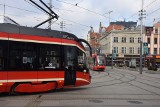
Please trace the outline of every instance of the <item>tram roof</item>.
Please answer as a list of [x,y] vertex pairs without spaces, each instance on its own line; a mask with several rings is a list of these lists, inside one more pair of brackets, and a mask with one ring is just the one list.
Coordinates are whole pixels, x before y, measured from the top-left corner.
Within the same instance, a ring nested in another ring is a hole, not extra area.
[[0,32],[14,33],[19,34],[24,34],[29,35],[33,36],[31,35],[40,36],[44,36],[56,38],[60,38],[72,40],[78,40],[78,38],[73,34],[66,32],[54,30],[45,29],[37,28],[28,27],[15,25],[7,23],[0,23]]

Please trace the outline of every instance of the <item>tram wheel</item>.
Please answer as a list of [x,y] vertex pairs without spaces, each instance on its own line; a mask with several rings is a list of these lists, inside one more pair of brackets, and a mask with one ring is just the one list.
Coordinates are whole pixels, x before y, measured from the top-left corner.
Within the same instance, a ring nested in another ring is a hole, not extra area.
[[16,95],[15,88],[19,85],[15,83],[12,87],[11,86],[10,93],[8,94],[12,95]]

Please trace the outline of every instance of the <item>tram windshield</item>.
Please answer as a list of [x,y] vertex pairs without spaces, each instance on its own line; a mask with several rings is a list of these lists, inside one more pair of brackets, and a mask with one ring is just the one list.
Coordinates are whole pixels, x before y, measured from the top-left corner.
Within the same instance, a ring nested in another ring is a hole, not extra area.
[[97,56],[97,59],[98,65],[105,65],[105,57],[101,56]]

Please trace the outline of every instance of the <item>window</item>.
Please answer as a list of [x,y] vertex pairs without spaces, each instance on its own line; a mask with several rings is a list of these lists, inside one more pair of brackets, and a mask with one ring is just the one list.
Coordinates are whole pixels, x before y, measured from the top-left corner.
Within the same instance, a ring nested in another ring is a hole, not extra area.
[[3,70],[3,55],[2,44],[0,47],[0,70]]
[[59,45],[40,44],[39,44],[27,42],[24,42],[10,41],[10,53],[9,58],[10,56],[9,65],[9,70],[18,70],[16,71],[25,70],[29,71],[36,70],[59,70],[61,67],[61,54],[60,49],[61,49]]
[[84,52],[79,49],[77,49],[78,51],[78,55],[77,53],[78,57],[78,70],[83,71],[86,67],[86,56]]
[[138,54],[140,54],[140,47],[138,47]]
[[156,27],[155,32],[155,34],[158,34],[158,29]]
[[122,47],[122,54],[126,54],[126,47]]
[[98,65],[103,66],[104,65],[105,67],[105,56],[103,55],[98,55],[97,58]]
[[153,31],[153,27],[146,27],[146,36],[151,36],[151,32]]
[[65,58],[65,66],[69,66],[76,67],[77,65],[77,60],[78,62],[77,57],[77,51],[76,47],[70,46],[64,46]]
[[132,54],[134,54],[134,47],[130,47],[129,49],[129,53]]
[[116,53],[118,53],[118,47],[114,47],[114,48],[113,52]]
[[157,44],[157,38],[154,38],[154,44]]
[[4,70],[2,71],[8,70],[8,61],[7,63],[8,55],[7,53],[8,49],[8,44],[7,46],[8,41],[2,40],[0,40],[0,71]]
[[10,41],[10,48],[9,63],[9,70],[18,70],[16,71],[21,70],[36,70],[34,69],[38,66],[37,65],[35,62],[37,56],[36,55],[36,49],[35,44],[31,43],[19,42],[14,41]]
[[114,37],[114,42],[118,42],[118,37]]
[[95,39],[95,43],[98,43],[99,42],[98,39]]
[[154,54],[157,54],[157,48],[154,48]]
[[142,42],[141,41],[141,38],[139,36],[138,38],[138,43]]
[[148,54],[150,54],[150,48],[148,48]]
[[130,37],[130,43],[134,43],[134,37]]
[[126,43],[126,37],[122,37],[122,43]]
[[147,43],[150,44],[150,38],[147,38]]
[[57,45],[51,45],[45,44],[41,44],[40,47],[39,52],[40,50],[39,61],[38,60],[39,64],[40,64],[38,69],[41,70],[58,70],[62,68],[61,65],[61,46]]

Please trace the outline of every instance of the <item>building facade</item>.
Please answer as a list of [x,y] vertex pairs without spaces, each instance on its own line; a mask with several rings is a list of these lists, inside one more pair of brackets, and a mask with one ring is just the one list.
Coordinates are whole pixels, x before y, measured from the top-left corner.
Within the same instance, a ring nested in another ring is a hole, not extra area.
[[[160,54],[160,23],[157,23],[155,24],[151,27],[143,27],[142,36],[141,35],[141,31],[139,26],[132,26],[137,24],[135,23],[130,23],[129,21],[129,26],[131,27],[126,28],[127,24],[125,23],[123,23],[120,25],[113,24],[113,23],[107,27],[102,27],[101,23],[100,22],[99,33],[94,32],[93,29],[90,31],[93,31],[89,33],[89,38],[90,36],[89,42],[91,45],[93,49],[93,53],[96,53],[98,49],[99,50],[98,52],[105,54],[107,54],[105,55],[111,59],[107,59],[110,60],[111,60],[112,54],[114,58],[114,63],[116,63],[123,62],[123,63],[128,65],[131,60],[134,59],[136,60],[137,67],[139,65],[140,59],[140,44],[141,40],[142,42],[147,44],[147,49],[146,53],[143,45],[142,52],[143,56],[142,57],[144,63],[145,61],[144,59],[146,55]],[[125,26],[121,25],[124,24]]]
[[137,62],[139,62],[140,49],[140,45],[141,39],[140,30],[112,30],[105,36],[101,37],[100,41],[102,52],[103,53],[104,53],[108,56],[112,57],[112,51],[113,49],[114,58],[115,56],[114,60],[115,64],[117,61],[117,63],[122,62],[127,64],[128,65],[131,59],[136,59]]
[[[101,35],[100,42],[100,46],[101,52],[107,55],[109,59],[107,60],[111,60],[111,58],[113,55],[114,63],[122,63],[128,65],[129,65],[129,62],[134,59],[136,60],[136,64],[139,65],[140,57],[140,43],[141,41],[145,43],[146,41],[144,34],[144,29],[141,37],[141,31],[139,27],[136,26],[137,22],[114,22],[116,23],[111,23],[107,28],[100,26],[100,29],[102,30],[99,30]],[[142,58],[144,59],[144,55]],[[143,48],[142,51],[143,53]]]
[[148,54],[151,55],[160,54],[160,22],[155,24],[154,23],[153,27],[146,27],[146,33],[144,38],[146,42],[147,40],[148,46]]
[[100,33],[94,32],[93,28],[91,28],[91,29],[88,33],[87,38],[88,36],[88,41],[92,48],[92,53],[96,54],[100,53]]

